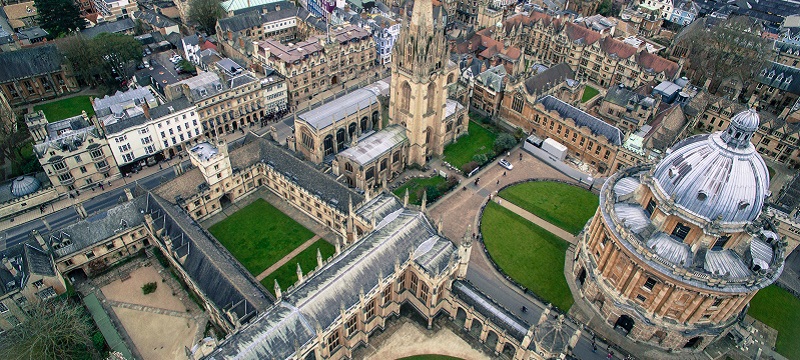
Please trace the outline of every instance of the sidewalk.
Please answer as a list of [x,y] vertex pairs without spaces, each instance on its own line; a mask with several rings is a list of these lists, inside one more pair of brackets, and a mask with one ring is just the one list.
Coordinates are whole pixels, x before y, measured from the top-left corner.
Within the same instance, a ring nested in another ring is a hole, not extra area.
[[260,282],[261,281],[290,260],[295,257],[295,256],[309,247],[322,237],[316,235],[311,238],[278,261],[256,276],[256,280]]

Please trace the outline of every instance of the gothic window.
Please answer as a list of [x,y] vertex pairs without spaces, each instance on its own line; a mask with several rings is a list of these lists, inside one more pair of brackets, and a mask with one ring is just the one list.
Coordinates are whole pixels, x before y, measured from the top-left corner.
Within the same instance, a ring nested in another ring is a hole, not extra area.
[[365,173],[365,178],[366,180],[370,180],[374,177],[375,169],[374,167],[371,167],[367,169]]
[[346,327],[346,332],[347,336],[351,336],[355,333],[356,329],[357,321],[357,317],[354,315],[347,320]]
[[651,198],[648,203],[646,207],[645,211],[649,218],[653,213],[656,207],[656,203]]
[[512,110],[516,112],[521,113],[523,109],[523,105],[524,101],[522,96],[520,93],[516,93],[514,97],[512,103]]
[[370,319],[375,316],[375,302],[376,301],[372,300],[366,304],[365,311],[365,317],[366,319]]
[[452,74],[449,74],[447,80],[447,84],[452,84],[454,80],[454,74],[450,73]]
[[429,113],[434,111],[435,103],[436,91],[436,87],[434,82],[431,82],[428,87],[427,92],[427,111],[425,112]]
[[301,137],[302,143],[305,147],[309,149],[313,149],[314,147],[314,141],[312,135],[305,129],[304,128],[301,132]]
[[353,170],[353,169],[352,165],[348,162],[347,164],[346,162],[344,167],[346,172],[352,172]]
[[386,286],[384,290],[382,295],[384,304],[389,302],[391,301],[392,287],[391,285],[387,286]]
[[407,81],[401,85],[401,89],[400,107],[401,111],[410,112],[410,104],[411,90],[410,86]]
[[400,158],[400,151],[396,151],[393,155],[393,163],[395,163],[399,162]]
[[350,138],[352,139],[354,136],[355,135],[357,126],[355,122],[352,122],[348,127],[348,133]]
[[[333,137],[332,135],[328,135],[324,138],[323,142],[324,154],[327,155],[333,154]],[[313,142],[312,145],[313,147]]]
[[386,160],[388,159],[383,159],[380,163],[380,171],[382,171],[386,170],[388,161]]
[[328,344],[328,349],[329,353],[333,353],[336,348],[340,345],[339,333],[340,332],[336,331],[330,335],[327,342]]
[[453,126],[453,122],[448,122],[446,125],[446,132],[448,132],[448,133],[452,131]]
[[420,300],[424,303],[427,303],[428,297],[428,293],[429,289],[426,283],[425,284],[424,282],[420,284],[420,292],[419,296]]
[[363,132],[367,131],[367,117],[363,117],[360,121],[361,129],[362,134]]
[[342,151],[344,149],[345,139],[345,131],[342,127],[342,129],[339,129],[336,133],[336,137],[337,147],[338,151]]
[[410,278],[410,288],[409,286],[410,291],[414,294],[416,294],[418,287],[418,282],[419,280],[416,274],[412,272]]

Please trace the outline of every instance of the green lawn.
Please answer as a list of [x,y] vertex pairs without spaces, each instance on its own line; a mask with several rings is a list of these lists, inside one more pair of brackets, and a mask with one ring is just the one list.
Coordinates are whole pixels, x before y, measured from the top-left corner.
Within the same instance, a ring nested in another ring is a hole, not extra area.
[[257,275],[306,241],[312,238],[315,234],[283,213],[263,199],[259,199],[238,211],[224,220],[212,226],[209,230],[251,274]]
[[573,299],[564,275],[565,252],[568,248],[569,244],[556,236],[505,208],[493,202],[488,202],[482,217],[482,234],[486,248],[499,267],[512,278],[561,310],[567,312],[573,303]]
[[282,266],[263,279],[261,282],[268,290],[274,293],[274,282],[276,278],[283,291],[298,281],[296,274],[297,264],[299,263],[304,274],[307,274],[317,266],[316,254],[318,248],[324,260],[333,255],[335,251],[335,247],[323,239],[320,239],[297,255]]
[[396,360],[461,360],[460,358],[447,356],[445,355],[437,355],[429,354],[427,355],[419,355],[401,358]]
[[573,234],[577,234],[596,211],[599,203],[598,196],[586,190],[579,187],[561,183],[542,181],[536,181],[519,184],[502,190],[499,195],[503,198],[550,223]]
[[445,147],[443,159],[455,167],[459,169],[465,164],[471,161],[474,155],[482,153],[493,153],[493,144],[498,134],[481,126],[474,121],[470,121],[468,129],[469,134],[459,137],[455,143],[450,144]]
[[423,189],[432,186],[436,187],[438,185],[447,182],[444,177],[438,175],[430,178],[413,178],[409,180],[401,186],[396,189],[393,193],[402,199],[405,195],[406,188],[409,192],[409,204],[421,205],[421,194],[417,195],[418,189]]
[[584,90],[583,96],[582,97],[581,102],[584,103],[588,101],[600,93],[599,92],[598,90],[592,87],[587,85]]
[[775,170],[772,167],[768,166],[767,165],[768,173],[770,180],[772,180],[775,174]]
[[748,314],[778,331],[778,335],[776,345],[776,351],[789,359],[800,360],[800,326],[800,300],[785,290],[775,285],[772,285],[759,291],[750,302],[750,307]]
[[77,96],[69,98],[44,104],[41,104],[34,106],[34,111],[43,110],[48,121],[49,122],[53,122],[80,115],[82,110],[86,111],[88,116],[92,117],[95,113],[91,105],[90,96]]

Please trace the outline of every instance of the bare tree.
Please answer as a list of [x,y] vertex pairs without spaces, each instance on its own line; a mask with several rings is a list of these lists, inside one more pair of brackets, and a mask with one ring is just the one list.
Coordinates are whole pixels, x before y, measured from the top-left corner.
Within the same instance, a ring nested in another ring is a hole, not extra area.
[[83,308],[67,301],[56,301],[33,303],[27,310],[27,317],[21,324],[6,332],[0,344],[0,358],[9,360],[36,359],[74,359],[99,358],[100,354],[94,348],[91,337],[93,327]]
[[697,83],[701,84],[710,79],[711,83],[709,90],[714,91],[724,79],[737,77],[746,83],[750,81],[755,73],[759,72],[765,65],[772,53],[772,43],[768,40],[761,37],[762,26],[747,17],[741,16],[735,16],[722,21],[711,27],[707,28],[700,23],[687,28],[688,33],[681,37],[678,41],[678,46],[687,50],[688,61],[686,67],[689,72],[694,74],[693,78]]
[[23,165],[26,161],[22,153],[22,149],[28,144],[29,134],[26,126],[11,108],[0,105],[0,156],[3,161],[10,161],[12,164],[12,169],[15,174],[26,172]]

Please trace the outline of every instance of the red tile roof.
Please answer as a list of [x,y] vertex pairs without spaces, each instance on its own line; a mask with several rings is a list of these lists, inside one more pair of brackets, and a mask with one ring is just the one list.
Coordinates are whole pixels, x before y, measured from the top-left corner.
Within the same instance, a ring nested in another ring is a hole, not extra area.
[[613,38],[609,36],[602,39],[599,45],[603,51],[609,54],[616,54],[620,58],[626,59],[630,57],[637,53],[637,48],[629,45],[619,40]]
[[602,34],[573,23],[567,22],[565,25],[565,31],[570,40],[574,41],[581,40],[586,44],[592,44],[599,40],[602,36]]
[[659,73],[663,72],[670,77],[674,77],[679,69],[679,65],[672,61],[663,58],[657,55],[648,53],[647,51],[638,52],[637,59],[637,63],[645,69],[652,69],[654,72]]

